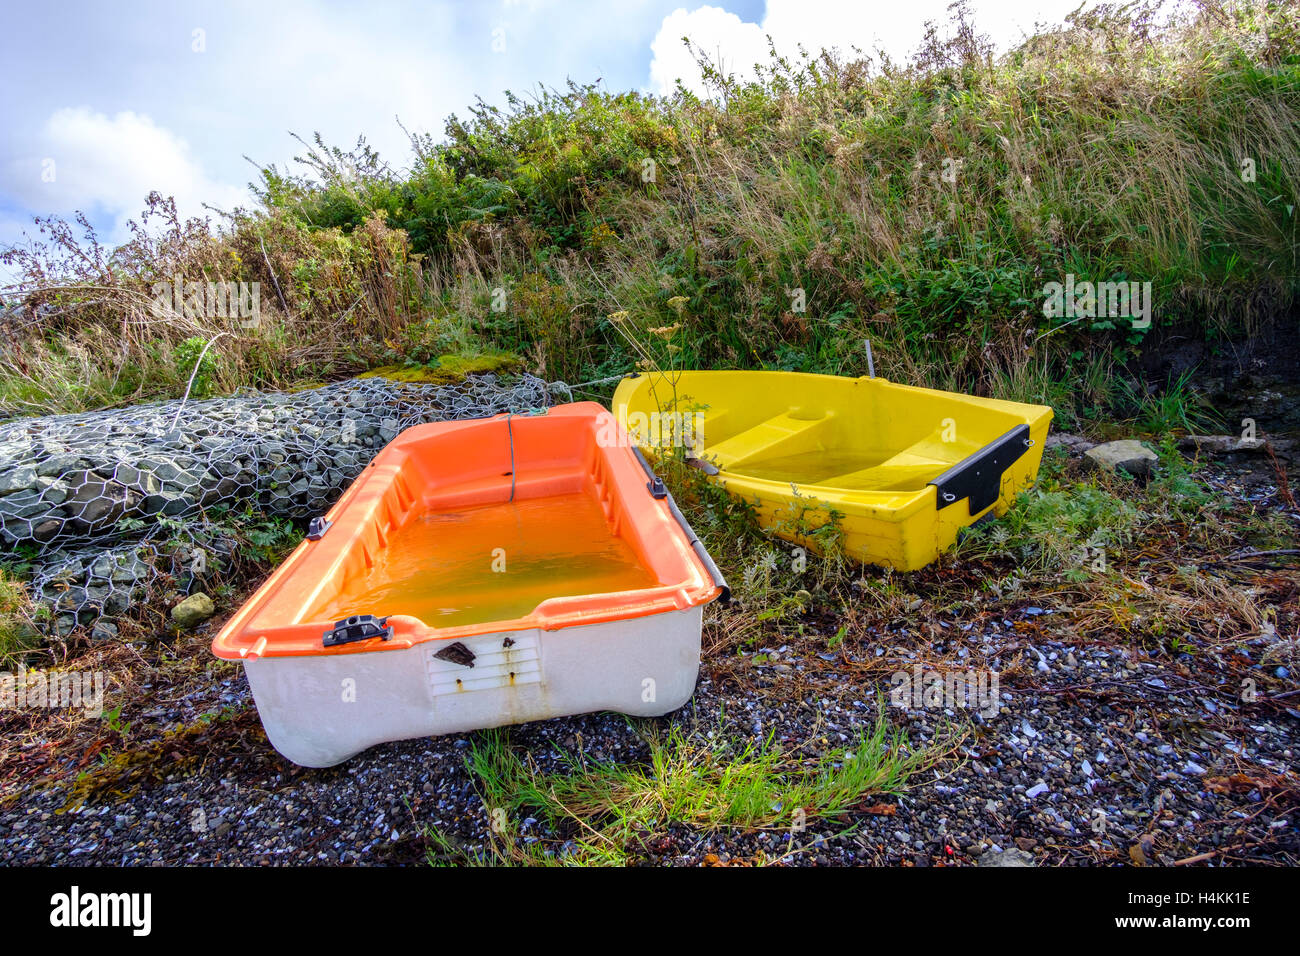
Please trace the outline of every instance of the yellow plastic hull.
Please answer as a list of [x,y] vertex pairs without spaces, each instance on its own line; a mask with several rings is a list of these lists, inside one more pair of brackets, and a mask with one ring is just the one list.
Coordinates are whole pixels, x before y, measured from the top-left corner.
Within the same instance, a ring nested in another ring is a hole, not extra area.
[[853,559],[902,571],[922,568],[955,543],[961,530],[991,514],[1002,515],[1017,495],[1035,482],[1053,412],[1049,407],[988,399],[892,383],[882,378],[848,378],[787,372],[688,371],[666,375],[651,373],[623,379],[614,395],[613,411],[637,442],[656,454],[667,444],[693,443],[695,456],[717,468],[715,479],[730,493],[754,505],[760,524],[781,538],[820,551],[831,538]]

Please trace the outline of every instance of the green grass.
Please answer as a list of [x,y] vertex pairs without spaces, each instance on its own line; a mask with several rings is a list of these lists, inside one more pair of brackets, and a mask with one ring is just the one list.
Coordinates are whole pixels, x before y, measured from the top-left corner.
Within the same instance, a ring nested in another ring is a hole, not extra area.
[[987,531],[987,539],[993,548],[1014,556],[1023,569],[1037,571],[1058,568],[1071,572],[1089,568],[1097,550],[1108,551],[1126,546],[1132,539],[1139,520],[1139,510],[1131,503],[1105,489],[1092,484],[1079,484],[1059,489],[1029,491],[1005,517]]
[[227,521],[221,526],[222,530],[230,529],[241,541],[243,555],[252,561],[265,565],[274,565],[285,559],[288,555],[302,540],[302,531],[285,518],[263,516],[250,510],[243,515]]
[[1189,370],[1182,373],[1152,392],[1121,378],[1117,382],[1119,408],[1129,411],[1127,421],[1142,434],[1163,435],[1177,430],[1186,432],[1209,431],[1221,432],[1226,426],[1225,421],[1194,388],[1194,372]]
[[[973,530],[958,543],[957,554],[964,558],[1012,558],[1021,575],[1059,576],[1063,580],[1077,582],[1108,573],[1116,558],[1130,551],[1136,540],[1174,531],[1189,542],[1222,543],[1231,536],[1225,527],[1228,512],[1239,505],[1210,488],[1197,474],[1196,466],[1180,453],[1168,433],[1157,445],[1159,460],[1153,477],[1141,482],[1122,474],[1093,473],[1074,478],[1067,474],[1065,450],[1057,448],[1045,454],[1037,485],[1019,496],[1007,514],[994,523]],[[1276,520],[1267,516],[1239,515],[1240,527],[1265,536],[1262,540],[1275,541]]]
[[22,663],[27,653],[39,644],[40,635],[36,625],[38,610],[31,604],[25,588],[19,581],[14,580],[8,572],[0,567],[0,668],[9,669]]
[[[712,741],[675,725],[665,731],[648,722],[638,725],[649,756],[636,764],[592,760],[568,754],[566,772],[543,772],[499,730],[476,735],[466,761],[487,811],[489,822],[483,854],[476,854],[444,833],[433,832],[430,862],[544,865],[623,865],[635,859],[647,839],[677,825],[703,833],[729,828],[765,828],[799,832],[808,822],[847,814],[868,795],[902,793],[913,776],[942,758],[940,744],[912,750],[901,732],[891,729],[883,712],[872,729],[843,750],[810,760],[782,752],[770,736],[760,743],[728,744],[721,733]],[[534,843],[524,843],[518,822],[529,815],[539,820],[548,835]],[[556,834],[569,834],[567,851],[558,852],[566,840]]]

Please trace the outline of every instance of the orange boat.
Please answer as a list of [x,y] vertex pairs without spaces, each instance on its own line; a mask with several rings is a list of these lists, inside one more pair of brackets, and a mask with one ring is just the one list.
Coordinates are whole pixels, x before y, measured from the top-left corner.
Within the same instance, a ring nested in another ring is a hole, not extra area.
[[242,661],[269,740],[287,758],[306,766],[330,766],[376,743],[601,710],[648,716],[668,713],[689,700],[697,678],[703,605],[727,593],[724,580],[661,483],[607,410],[590,401],[528,414],[422,425],[408,429],[381,451],[330,511],[312,523],[308,537],[225,625],[212,644],[214,655]]

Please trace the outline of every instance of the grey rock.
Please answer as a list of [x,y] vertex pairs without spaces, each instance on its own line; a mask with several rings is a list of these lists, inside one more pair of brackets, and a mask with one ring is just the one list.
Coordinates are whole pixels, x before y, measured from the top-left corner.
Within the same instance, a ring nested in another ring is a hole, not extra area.
[[116,563],[114,554],[109,553],[105,553],[92,562],[89,570],[91,578],[97,578],[108,581],[113,571]]
[[47,542],[53,539],[63,527],[64,523],[61,515],[52,516],[33,525],[31,533],[32,538],[39,542]]
[[147,577],[150,572],[149,565],[136,555],[131,555],[118,563],[111,575],[111,580],[116,583],[123,583],[142,579]]
[[77,488],[67,503],[67,510],[71,517],[83,524],[86,530],[97,523],[106,523],[121,517],[126,504],[123,486],[103,482],[86,482]]
[[40,492],[33,487],[7,496],[3,502],[5,518],[31,518],[46,514],[52,510],[55,505],[46,501]]
[[141,459],[140,466],[162,481],[170,481],[174,479],[181,473],[181,469],[176,466],[172,461],[160,458],[150,458]]
[[279,442],[266,442],[261,447],[260,454],[263,459],[278,464],[284,462],[286,458],[286,450],[285,445]]
[[171,610],[171,618],[181,629],[187,629],[195,626],[210,617],[215,612],[215,607],[210,597],[202,592],[196,592],[183,600]]
[[123,615],[130,607],[134,595],[128,593],[121,590],[114,590],[109,594],[104,603],[103,608],[104,613],[111,616]]
[[1032,854],[1015,848],[1009,848],[999,852],[993,849],[988,850],[980,856],[977,865],[981,867],[1032,867],[1037,865]]
[[172,491],[165,491],[154,495],[150,495],[145,498],[142,507],[145,513],[150,515],[159,514],[170,516],[184,514],[196,509],[197,505],[194,499],[188,495]]
[[1231,435],[1187,435],[1179,441],[1179,449],[1208,455],[1221,456],[1238,453],[1260,454],[1268,451],[1269,443],[1261,438],[1247,439]]
[[1054,432],[1047,437],[1044,443],[1045,448],[1063,447],[1071,457],[1081,456],[1096,444],[1080,436],[1065,432]]
[[1153,473],[1159,460],[1157,454],[1138,441],[1130,439],[1126,439],[1097,445],[1085,452],[1085,459],[1091,462],[1094,467],[1111,472],[1121,469],[1136,477],[1146,476]]
[[199,474],[191,471],[177,470],[172,478],[163,478],[163,489],[184,492],[190,492],[203,486],[203,480]]
[[34,487],[40,494],[41,500],[51,505],[58,505],[67,499],[70,489],[66,482],[46,477],[37,477]]
[[[366,379],[287,394],[245,393],[222,399],[154,404],[0,423],[0,542],[8,549],[22,544],[85,543],[137,533],[146,538],[159,533],[153,518],[197,516],[202,507],[248,502],[278,517],[305,517],[328,506],[369,462],[374,450],[414,423],[487,416],[513,408],[537,407],[551,402],[545,383],[534,379],[500,388],[484,380],[461,387],[445,388]],[[144,524],[122,529],[118,524],[124,518],[141,519]]]
[[67,454],[51,456],[35,466],[37,475],[43,477],[53,477],[86,466],[86,460],[76,455]]

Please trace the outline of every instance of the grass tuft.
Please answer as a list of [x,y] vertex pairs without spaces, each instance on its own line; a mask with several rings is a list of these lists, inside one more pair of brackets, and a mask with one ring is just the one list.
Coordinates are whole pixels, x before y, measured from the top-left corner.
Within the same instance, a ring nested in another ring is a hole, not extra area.
[[[467,761],[489,816],[490,840],[478,856],[444,834],[432,834],[431,862],[487,862],[517,864],[585,864],[624,865],[644,855],[648,843],[674,826],[706,833],[728,828],[765,828],[800,832],[808,823],[847,816],[869,795],[902,793],[916,773],[937,763],[950,748],[935,744],[912,750],[902,732],[891,728],[882,710],[873,728],[841,752],[806,758],[782,751],[771,737],[739,746],[703,738],[675,725],[663,733],[648,723],[640,728],[648,756],[636,764],[589,760],[581,755],[567,755],[567,772],[544,772],[512,746],[507,732],[494,731],[476,735]],[[525,843],[517,822],[527,815],[542,821],[550,837]]]

